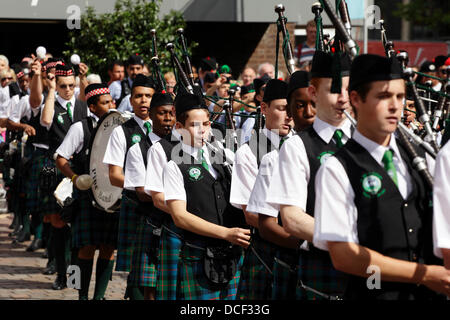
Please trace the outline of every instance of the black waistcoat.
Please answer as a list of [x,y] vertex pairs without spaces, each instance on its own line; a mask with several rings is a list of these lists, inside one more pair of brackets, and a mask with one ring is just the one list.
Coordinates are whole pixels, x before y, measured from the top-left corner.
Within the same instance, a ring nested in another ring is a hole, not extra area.
[[[124,164],[123,168],[125,169],[126,157],[128,150],[136,143],[142,143],[145,148],[150,148],[151,142],[133,117],[125,122],[121,125],[125,136],[126,142],[126,151],[124,160]],[[143,160],[146,162],[146,155]]]
[[76,100],[75,105],[72,112],[73,118],[73,122],[69,116],[66,109],[62,107],[58,101],[55,100],[53,121],[49,131],[50,144],[49,149],[51,155],[55,152],[62,142],[69,129],[72,124],[83,119],[87,117],[87,112],[88,110],[87,105],[84,101]]
[[313,126],[308,127],[308,128],[297,133],[302,140],[306,151],[310,168],[310,178],[308,183],[306,211],[309,215],[314,216],[315,192],[315,178],[318,171],[320,167],[322,162],[326,160],[329,156],[333,155],[338,149],[334,141],[330,140],[328,144],[322,140],[322,138],[318,135]]
[[[183,176],[187,203],[187,211],[209,222],[226,227],[241,227],[245,225],[244,217],[230,204],[228,200],[230,195],[230,181],[225,173],[224,165],[212,164],[217,173],[217,179],[214,179],[209,172],[200,164],[196,164],[193,157],[189,156],[192,164],[177,164]],[[184,230],[185,240],[203,240],[209,243],[221,243],[217,239],[201,236]],[[181,149],[180,156],[184,158],[188,156]]]
[[129,94],[131,94],[131,89],[129,83],[128,78],[124,78],[120,83],[121,87],[121,94],[118,100],[116,101],[116,105],[119,106],[120,106],[121,103],[124,97],[125,97]]
[[80,152],[74,154],[73,157],[72,164],[74,172],[79,175],[84,174],[89,174],[89,158],[88,156],[91,138],[94,130],[96,121],[92,117],[88,117],[81,120],[83,131],[83,146]]
[[[384,168],[378,164],[372,156],[357,142],[351,139],[335,156],[342,164],[349,178],[352,188],[355,193],[355,204],[358,212],[357,225],[359,245],[369,248],[389,257],[409,261],[423,263],[437,263],[432,253],[432,210],[430,206],[431,196],[417,171],[413,169],[411,157],[407,154],[401,143],[397,140],[401,156],[406,165],[412,181],[412,191],[405,201],[401,195],[397,187]],[[388,282],[381,282],[381,289],[368,290],[366,283],[367,279],[351,276],[346,295],[351,298],[400,299],[420,299],[428,297],[431,292],[427,289],[411,284]],[[419,154],[423,153],[418,150]]]

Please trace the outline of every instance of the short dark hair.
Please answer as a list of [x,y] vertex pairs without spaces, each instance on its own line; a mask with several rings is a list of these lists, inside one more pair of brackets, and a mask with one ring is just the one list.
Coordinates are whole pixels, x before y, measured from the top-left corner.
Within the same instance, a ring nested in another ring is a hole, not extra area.
[[111,63],[110,64],[108,68],[108,71],[112,71],[115,65],[117,65],[123,67],[124,65],[124,63],[120,60],[116,60]]
[[357,93],[361,98],[364,103],[365,101],[367,96],[372,87],[372,82],[366,82],[368,83],[364,83],[356,87],[353,91],[356,91]]
[[91,104],[95,105],[97,104],[99,100],[101,95],[96,95],[94,96],[93,96],[88,99],[87,98],[87,102],[88,108]]

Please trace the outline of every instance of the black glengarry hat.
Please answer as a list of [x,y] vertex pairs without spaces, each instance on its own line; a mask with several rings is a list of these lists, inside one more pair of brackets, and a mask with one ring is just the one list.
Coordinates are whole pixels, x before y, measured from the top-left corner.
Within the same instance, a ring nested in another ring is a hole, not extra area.
[[160,92],[153,94],[152,99],[150,104],[150,108],[155,108],[161,106],[170,105],[174,105],[174,102],[172,97],[171,94],[165,93],[158,93]]
[[287,97],[288,84],[285,82],[281,80],[275,79],[270,79],[272,80],[268,81],[264,92],[264,96],[263,101],[265,102],[269,102],[276,99],[286,99]]
[[204,103],[203,98],[197,94],[192,94],[184,92],[181,92],[176,95],[175,104],[176,116],[178,119],[180,115],[187,111],[195,109],[204,109],[208,110],[208,108]]

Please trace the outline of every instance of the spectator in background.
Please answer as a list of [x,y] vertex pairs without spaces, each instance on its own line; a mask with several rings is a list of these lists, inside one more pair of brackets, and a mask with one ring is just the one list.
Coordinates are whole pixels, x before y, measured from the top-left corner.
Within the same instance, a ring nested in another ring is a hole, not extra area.
[[168,72],[164,74],[164,79],[166,83],[166,89],[167,93],[174,93],[174,89],[177,82],[176,83],[176,78],[173,72]]
[[264,75],[268,75],[272,80],[275,76],[275,68],[273,64],[266,62],[261,64],[260,64],[258,68],[258,72],[259,78],[263,77]]
[[249,67],[248,67],[244,69],[241,75],[241,78],[243,82],[243,86],[248,86],[253,84],[253,81],[256,77],[256,73],[254,69]]
[[315,52],[316,30],[316,26],[314,20],[309,20],[306,26],[306,41],[298,45],[295,52],[298,59],[298,65],[301,70],[310,71],[306,70],[310,64],[313,58]]
[[100,84],[102,83],[100,75],[96,74],[90,74],[87,76],[87,80],[88,84]]
[[0,72],[4,70],[4,69],[8,69],[9,67],[9,61],[7,57],[3,55],[0,55]]
[[117,81],[121,81],[124,79],[125,75],[125,70],[123,62],[119,60],[115,60],[117,61],[112,62],[109,67],[108,70],[108,75],[110,79],[107,85],[109,86],[112,82]]
[[434,63],[436,67],[437,71],[436,72],[436,76],[440,78],[445,78],[446,76],[443,72],[443,71],[447,66],[445,65],[448,58],[448,57],[443,55],[439,55],[434,58]]

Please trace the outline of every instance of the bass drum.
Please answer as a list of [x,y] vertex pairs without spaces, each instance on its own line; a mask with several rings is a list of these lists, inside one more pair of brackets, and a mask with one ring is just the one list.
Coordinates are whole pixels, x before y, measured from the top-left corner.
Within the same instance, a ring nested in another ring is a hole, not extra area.
[[122,188],[111,185],[109,177],[109,166],[103,163],[103,159],[109,139],[113,130],[118,126],[130,119],[132,115],[128,113],[122,113],[114,109],[112,109],[98,121],[97,126],[91,138],[88,158],[89,160],[89,175],[93,178],[93,183],[89,193],[91,196],[93,201],[93,205],[99,209],[109,213],[117,212],[120,208]]

